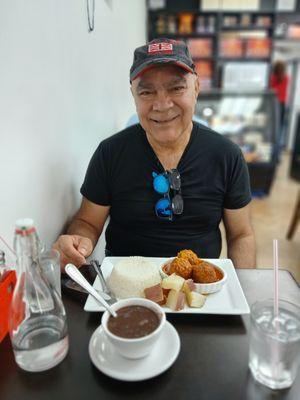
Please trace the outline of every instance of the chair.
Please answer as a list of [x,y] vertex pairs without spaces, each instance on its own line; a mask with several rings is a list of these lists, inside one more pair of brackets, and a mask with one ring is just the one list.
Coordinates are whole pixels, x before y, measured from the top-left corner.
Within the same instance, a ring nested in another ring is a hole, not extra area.
[[292,239],[298,225],[300,217],[300,190],[299,190],[296,204],[293,215],[287,234],[287,239],[290,240]]

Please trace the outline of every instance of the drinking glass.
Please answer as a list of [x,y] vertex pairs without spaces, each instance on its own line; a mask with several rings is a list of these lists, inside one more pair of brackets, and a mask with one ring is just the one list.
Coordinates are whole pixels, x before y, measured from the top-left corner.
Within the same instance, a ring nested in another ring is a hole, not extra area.
[[300,362],[300,307],[294,304],[284,300],[279,300],[279,306],[278,317],[274,313],[274,299],[269,299],[254,303],[251,308],[250,346],[249,357],[249,367],[254,378],[259,382],[272,389],[282,389],[290,387],[293,383],[297,374],[297,370]]

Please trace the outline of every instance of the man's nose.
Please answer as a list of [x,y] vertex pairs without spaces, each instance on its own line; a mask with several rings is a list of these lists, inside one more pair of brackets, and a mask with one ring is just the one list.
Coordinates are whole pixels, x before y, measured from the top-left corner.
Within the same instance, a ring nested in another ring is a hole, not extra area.
[[173,106],[173,102],[171,97],[168,93],[167,91],[158,91],[154,101],[153,104],[153,110],[156,111],[163,111],[167,110]]

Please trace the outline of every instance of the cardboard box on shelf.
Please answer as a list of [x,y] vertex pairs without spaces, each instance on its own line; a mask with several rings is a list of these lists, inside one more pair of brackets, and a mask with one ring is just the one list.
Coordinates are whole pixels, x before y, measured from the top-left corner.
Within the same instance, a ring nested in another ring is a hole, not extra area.
[[243,42],[241,39],[237,38],[222,38],[220,42],[220,56],[223,57],[231,57],[235,58],[244,56],[243,55]]
[[246,40],[246,48],[245,55],[248,57],[258,58],[269,57],[270,55],[270,39],[266,38],[258,39],[251,38]]
[[200,58],[211,57],[212,55],[212,39],[208,39],[199,38],[195,39],[189,39],[187,42],[191,55],[194,58]]
[[197,73],[200,86],[200,90],[204,91],[206,90],[210,90],[212,87],[212,79],[213,67],[212,62],[206,61],[195,61],[195,69]]

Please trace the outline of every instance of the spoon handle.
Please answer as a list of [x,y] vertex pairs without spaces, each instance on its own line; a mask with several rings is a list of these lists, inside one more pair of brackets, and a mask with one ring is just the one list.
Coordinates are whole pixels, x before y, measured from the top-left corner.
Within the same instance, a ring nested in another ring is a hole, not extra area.
[[89,293],[102,305],[109,311],[109,313],[115,317],[117,316],[116,312],[112,310],[108,303],[104,300],[88,281],[85,278],[81,273],[77,267],[72,264],[67,264],[65,268],[65,272],[78,284],[84,288]]

